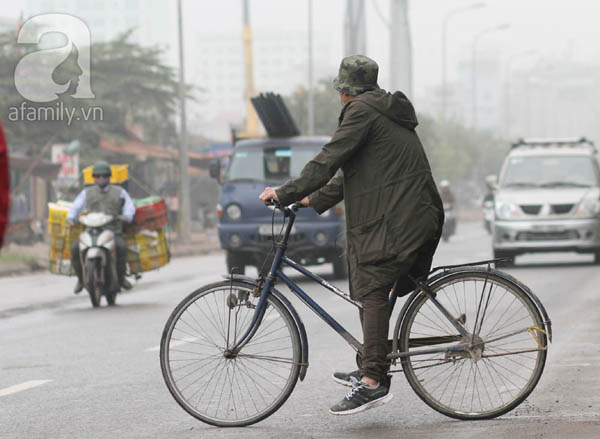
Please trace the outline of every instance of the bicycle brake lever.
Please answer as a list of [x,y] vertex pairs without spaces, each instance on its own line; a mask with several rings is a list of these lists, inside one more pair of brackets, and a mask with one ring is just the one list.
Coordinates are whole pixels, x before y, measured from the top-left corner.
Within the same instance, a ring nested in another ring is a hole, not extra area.
[[278,201],[274,199],[270,199],[269,202],[270,205],[273,206],[278,209],[281,209],[281,205]]

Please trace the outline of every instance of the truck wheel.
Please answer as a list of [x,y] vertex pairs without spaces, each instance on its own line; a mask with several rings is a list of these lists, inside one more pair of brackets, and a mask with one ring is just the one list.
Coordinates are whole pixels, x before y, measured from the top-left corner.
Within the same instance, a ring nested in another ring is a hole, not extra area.
[[336,257],[333,261],[332,263],[333,267],[333,274],[335,279],[346,279],[347,277],[347,262],[345,257]]
[[244,275],[246,266],[243,256],[241,254],[228,251],[226,257],[227,273],[230,274],[232,273],[237,274]]

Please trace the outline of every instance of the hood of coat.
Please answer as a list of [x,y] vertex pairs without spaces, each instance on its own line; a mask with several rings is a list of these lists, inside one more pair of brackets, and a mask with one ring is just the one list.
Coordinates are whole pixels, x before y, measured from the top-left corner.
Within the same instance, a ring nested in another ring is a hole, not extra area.
[[382,89],[362,93],[355,98],[350,103],[354,101],[361,101],[398,124],[410,130],[414,130],[418,123],[415,111],[413,105],[409,100],[402,92],[398,91],[393,94]]

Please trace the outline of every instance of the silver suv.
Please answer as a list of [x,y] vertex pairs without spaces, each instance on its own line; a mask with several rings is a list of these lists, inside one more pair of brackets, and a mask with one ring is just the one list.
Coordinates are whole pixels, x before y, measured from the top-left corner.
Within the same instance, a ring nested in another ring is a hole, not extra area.
[[520,254],[532,252],[569,251],[595,254],[595,263],[600,263],[600,173],[596,148],[592,142],[584,138],[569,139],[533,139],[521,140],[513,145],[503,164],[495,194],[495,215],[493,229],[493,245],[494,257],[513,257]]

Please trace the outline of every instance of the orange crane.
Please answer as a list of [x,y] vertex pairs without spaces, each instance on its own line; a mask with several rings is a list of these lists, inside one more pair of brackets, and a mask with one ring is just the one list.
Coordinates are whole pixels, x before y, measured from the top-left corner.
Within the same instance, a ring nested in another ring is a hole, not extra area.
[[235,138],[257,137],[261,135],[259,128],[259,120],[256,112],[251,102],[251,98],[255,96],[256,92],[254,88],[253,71],[253,62],[252,39],[250,24],[248,0],[243,0],[243,38],[244,50],[245,72],[245,83],[244,96],[246,104],[246,116],[245,131],[240,133],[235,133]]

